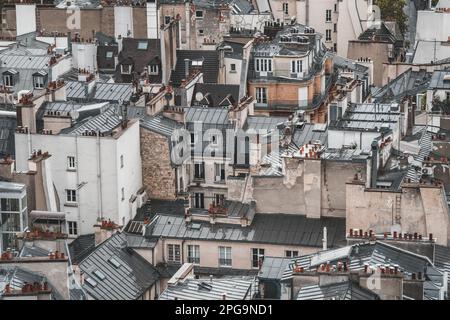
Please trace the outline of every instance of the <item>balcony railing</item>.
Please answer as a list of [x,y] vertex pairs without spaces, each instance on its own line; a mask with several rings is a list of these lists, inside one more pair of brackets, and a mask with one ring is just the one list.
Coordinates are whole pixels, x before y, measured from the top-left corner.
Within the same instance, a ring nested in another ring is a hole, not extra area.
[[200,258],[198,257],[188,257],[188,263],[199,264],[200,264]]

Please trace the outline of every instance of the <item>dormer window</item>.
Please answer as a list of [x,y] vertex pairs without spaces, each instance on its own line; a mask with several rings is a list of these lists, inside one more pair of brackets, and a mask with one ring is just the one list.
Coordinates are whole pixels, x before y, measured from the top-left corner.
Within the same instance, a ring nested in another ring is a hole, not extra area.
[[148,42],[146,41],[139,41],[138,44],[138,50],[147,50],[148,46]]
[[121,73],[124,74],[131,74],[131,65],[121,65]]
[[3,73],[3,84],[7,87],[13,87],[16,83],[18,79],[18,71],[11,69],[4,72]]
[[106,54],[106,58],[108,59],[112,59],[113,57],[113,51],[107,51]]
[[199,19],[203,19],[203,11],[199,10],[197,10],[196,13],[196,18]]
[[152,75],[158,75],[159,71],[159,69],[158,65],[149,65],[149,74]]
[[33,74],[33,84],[35,89],[43,89],[45,86],[47,81],[47,77],[48,77],[47,73],[43,71],[41,71]]

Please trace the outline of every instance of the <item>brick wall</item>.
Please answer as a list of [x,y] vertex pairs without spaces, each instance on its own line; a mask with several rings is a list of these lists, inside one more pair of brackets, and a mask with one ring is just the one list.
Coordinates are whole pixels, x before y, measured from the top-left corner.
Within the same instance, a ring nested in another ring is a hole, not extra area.
[[140,134],[141,144],[141,152],[143,176],[143,182],[146,187],[150,198],[161,199],[176,199],[175,169],[171,167],[170,156],[170,152],[167,138],[151,131],[141,128]]

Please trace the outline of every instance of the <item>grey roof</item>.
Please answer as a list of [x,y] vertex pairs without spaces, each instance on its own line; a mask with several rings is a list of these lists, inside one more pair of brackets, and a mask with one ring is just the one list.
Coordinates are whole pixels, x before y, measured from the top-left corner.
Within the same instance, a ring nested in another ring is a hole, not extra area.
[[293,258],[281,257],[275,257],[265,256],[263,263],[258,275],[258,279],[271,280],[281,280],[283,276],[285,270],[291,262]]
[[15,154],[15,140],[14,136],[17,123],[16,117],[8,116],[0,116],[0,157],[3,157],[9,154],[9,155],[14,156]]
[[359,149],[342,148],[340,149],[328,148],[322,153],[321,158],[332,161],[343,161],[360,162],[364,162],[370,157],[370,153],[368,151]]
[[224,125],[228,125],[229,123],[228,113],[228,109],[215,108],[195,107],[185,108],[185,120],[187,123],[200,122],[203,124]]
[[378,103],[386,103],[394,101],[400,101],[404,97],[408,95],[414,95],[418,93],[426,91],[427,87],[430,82],[431,74],[423,70],[418,71],[414,71],[410,68],[398,76],[387,84],[381,88],[375,90],[372,94],[374,101]]
[[183,125],[174,120],[167,118],[162,115],[150,116],[146,115],[146,116],[142,118],[140,123],[142,127],[165,136],[170,137],[175,130],[183,127]]
[[[435,245],[434,262],[435,266],[441,271],[446,272],[450,275],[450,247],[438,245]],[[450,278],[448,278],[448,285],[450,289]]]
[[203,279],[187,279],[182,283],[178,283],[174,285],[169,285],[160,295],[159,300],[221,300],[224,294],[226,294],[226,300],[248,300],[252,298],[252,294],[255,286],[255,281],[254,277],[230,277],[228,278],[213,279],[212,281]]
[[299,147],[303,146],[310,141],[320,141],[322,145],[326,145],[327,136],[327,132],[321,129],[319,130],[315,124],[308,123],[304,123],[302,127],[295,129],[293,138],[291,143],[288,148],[282,148],[281,146],[279,151],[274,151],[264,156],[262,160],[262,164],[269,164],[269,167],[260,171],[260,175],[267,176],[282,176],[282,162],[281,155],[288,154],[297,151]]
[[[140,234],[134,234],[128,233],[126,234],[127,242],[127,247],[132,248],[146,249],[155,247],[157,243],[157,239],[149,239],[143,236],[142,233],[142,228]],[[143,227],[143,224],[140,226]]]
[[127,238],[125,234],[121,233],[116,233],[95,248],[95,250],[79,263],[80,270],[84,273],[84,280],[83,288],[90,296],[97,300],[132,300],[140,298],[159,278],[157,270],[149,263],[130,248],[127,248]]
[[45,257],[49,255],[50,253],[50,251],[46,249],[36,246],[30,246],[25,244],[20,252],[20,257]]
[[68,245],[70,255],[72,264],[77,264],[81,261],[95,249],[95,234],[87,234],[85,235],[80,235]]
[[[192,100],[191,105],[200,105],[204,104],[208,105],[212,107],[217,107],[228,106],[232,105],[239,100],[239,85],[226,84],[204,83],[196,83],[194,89],[192,96]],[[200,101],[196,100],[198,93],[201,93],[204,98]],[[204,101],[206,97],[208,98],[208,101]]]
[[[217,83],[219,71],[219,53],[215,50],[177,50],[177,56],[175,68],[172,72],[170,77],[170,81],[172,81],[173,86],[177,87],[181,84],[181,80],[186,78],[185,74],[185,59],[194,60],[201,60],[203,61],[202,65],[200,69],[203,74],[203,83]],[[191,61],[189,69],[192,70],[192,63]]]
[[444,77],[450,78],[450,70],[437,70],[435,71],[434,71],[428,88],[431,89],[438,89],[449,90],[450,88],[450,80],[445,80],[444,82]]
[[299,291],[297,296],[297,300],[379,300],[379,296],[372,292],[359,286],[358,284],[351,281],[347,281],[343,282],[335,283],[323,285],[315,285],[302,287]]
[[271,130],[276,129],[278,124],[283,123],[287,121],[287,118],[283,117],[279,117],[269,116],[271,117],[263,116],[248,116],[246,120],[246,122],[244,126],[244,130],[252,129],[255,130]]
[[99,114],[93,117],[88,118],[82,121],[71,127],[61,130],[61,133],[67,134],[71,134],[80,135],[87,131],[92,131],[104,133],[109,133],[116,128],[121,124],[122,120],[119,114],[119,106],[109,105],[104,107],[103,111]]
[[348,262],[349,269],[355,271],[359,271],[364,269],[365,263],[371,267],[388,264],[391,266],[398,266],[399,270],[403,272],[405,276],[411,276],[412,273],[421,273],[425,275],[429,266],[433,266],[432,262],[426,257],[400,248],[388,243],[378,241],[374,243],[369,243],[357,244],[350,246],[324,251],[309,255],[302,256],[297,258],[293,258],[291,262],[285,270],[283,274],[282,280],[291,278],[293,270],[296,266],[302,267],[306,270],[314,271],[320,264],[329,262],[332,266],[339,262]]
[[368,103],[366,104],[355,104],[348,107],[341,119],[334,121],[330,121],[329,130],[366,130],[393,129],[397,124],[401,115],[398,104],[388,104]]
[[32,284],[36,282],[42,284],[47,281],[49,287],[52,291],[52,299],[57,300],[63,300],[63,298],[59,292],[53,287],[51,283],[51,279],[47,279],[45,276],[36,272],[32,272],[21,268],[17,266],[0,265],[0,300],[3,293],[5,287],[8,283],[12,290],[21,290],[25,283]]
[[21,193],[26,190],[26,185],[19,183],[12,182],[0,181],[0,192],[5,193]]
[[186,223],[184,216],[174,216],[161,214],[155,217],[151,224],[146,228],[146,237],[161,237],[177,239],[206,240],[209,241],[219,240],[217,241],[245,242],[267,244],[318,247],[322,247],[323,227],[327,227],[328,243],[330,247],[341,246],[345,241],[345,219],[339,218],[329,218],[313,219],[298,215],[280,214],[263,214],[259,213],[254,216],[251,226],[243,227],[239,225],[217,223],[213,225],[208,222],[195,221],[195,229],[192,223]]
[[66,84],[66,92],[68,100],[75,100],[80,101],[84,100],[95,101],[107,101],[114,102],[125,101],[129,101],[131,97],[132,93],[132,85],[127,83],[111,83],[97,82],[93,91],[90,95],[86,95],[85,84],[84,82],[76,81],[68,81]]

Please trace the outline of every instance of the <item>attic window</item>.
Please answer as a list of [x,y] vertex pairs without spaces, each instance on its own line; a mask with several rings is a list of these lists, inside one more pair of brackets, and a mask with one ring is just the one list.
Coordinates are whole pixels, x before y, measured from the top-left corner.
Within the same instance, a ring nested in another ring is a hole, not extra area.
[[131,65],[121,65],[121,73],[124,74],[131,74]]
[[148,46],[148,42],[144,41],[139,41],[138,44],[138,50],[147,50]]
[[116,268],[118,269],[118,267],[119,269],[121,265],[119,261],[118,262],[115,258],[111,258],[108,261]]
[[12,75],[6,74],[7,75],[3,75],[3,82],[6,87],[10,87],[14,86],[14,83]]
[[192,66],[202,66],[203,62],[202,60],[196,60],[192,61]]
[[196,13],[196,18],[199,19],[203,19],[203,11],[199,10],[197,10]]
[[96,270],[93,272],[95,276],[101,280],[103,280],[107,277],[99,270]]
[[90,278],[86,278],[85,281],[87,283],[92,287],[96,287],[97,285],[97,283],[94,279]]
[[111,59],[113,56],[113,52],[111,51],[107,51],[106,53],[106,57],[107,59]]
[[149,74],[152,75],[158,75],[158,71],[159,71],[158,65],[149,65]]

